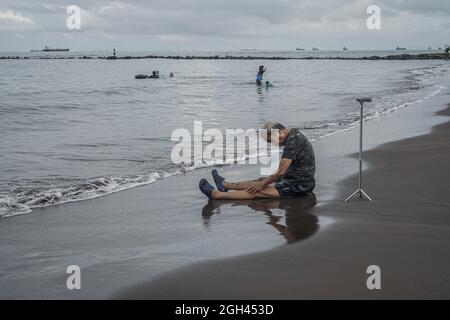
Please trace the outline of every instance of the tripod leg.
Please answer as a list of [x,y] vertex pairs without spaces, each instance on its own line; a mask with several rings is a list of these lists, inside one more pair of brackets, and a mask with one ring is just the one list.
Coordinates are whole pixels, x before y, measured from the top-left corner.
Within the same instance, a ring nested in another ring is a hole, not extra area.
[[360,189],[357,190],[348,197],[345,201],[346,202],[347,202],[352,198],[359,193],[360,193]]
[[370,201],[373,201],[367,194],[364,190],[361,189],[361,193]]

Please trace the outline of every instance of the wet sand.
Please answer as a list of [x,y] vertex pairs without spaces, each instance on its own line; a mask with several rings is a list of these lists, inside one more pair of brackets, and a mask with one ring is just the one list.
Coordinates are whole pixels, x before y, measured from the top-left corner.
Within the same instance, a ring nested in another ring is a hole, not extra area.
[[[199,263],[167,273],[153,281],[124,290],[114,297],[132,299],[357,299],[411,299],[422,298],[450,299],[450,257],[449,253],[450,235],[450,121],[436,126],[428,134],[386,144],[364,153],[371,168],[365,171],[366,190],[374,198],[373,202],[356,200],[350,203],[335,201],[311,209],[311,214],[320,221],[326,218],[338,221],[332,226],[308,239],[267,251],[248,255]],[[378,265],[381,269],[381,290],[368,290],[366,283],[368,276],[365,269],[370,265]],[[357,176],[353,175],[339,183],[338,199],[344,199],[357,183]],[[438,114],[449,116],[448,108]]]
[[[357,151],[358,136],[355,129],[314,142],[317,161],[317,205],[312,198],[293,201],[261,201],[209,204],[197,188],[199,178],[211,175],[209,168],[165,179],[157,183],[91,200],[32,210],[31,214],[0,220],[0,299],[93,299],[114,297],[159,299],[164,298],[372,298],[449,297],[449,268],[448,245],[450,238],[448,214],[448,124],[436,128],[433,134],[392,143],[365,153],[366,189],[376,200],[372,203],[356,201],[346,205],[341,201],[356,187],[357,161],[348,155]],[[447,121],[446,117],[434,115],[450,98],[447,93],[368,122],[365,126],[365,150],[371,149],[383,143],[428,133],[433,125]],[[232,180],[242,180],[254,177],[260,172],[256,166],[225,166],[219,170]],[[382,290],[377,292],[366,290],[366,266],[377,263],[382,269]],[[66,267],[73,264],[80,265],[82,290],[66,289]]]

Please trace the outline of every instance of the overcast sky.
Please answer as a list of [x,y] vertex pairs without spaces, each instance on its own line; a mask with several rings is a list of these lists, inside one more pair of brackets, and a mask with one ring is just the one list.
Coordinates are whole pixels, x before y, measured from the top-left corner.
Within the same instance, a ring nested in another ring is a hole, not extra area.
[[[26,51],[41,48],[45,45],[52,47],[66,47],[72,50],[92,50],[116,48],[120,50],[228,50],[250,49],[289,50],[299,47],[310,49],[314,46],[324,49],[341,49],[343,45],[353,49],[391,49],[399,45],[411,49],[443,46],[450,42],[450,0],[391,0],[377,1],[355,0],[145,0],[119,1],[73,0],[69,1],[43,0],[0,0],[0,50]],[[381,7],[381,30],[368,30],[366,26],[367,15],[366,10],[371,3]],[[67,5],[78,5],[81,9],[81,30],[70,30],[66,29]]]

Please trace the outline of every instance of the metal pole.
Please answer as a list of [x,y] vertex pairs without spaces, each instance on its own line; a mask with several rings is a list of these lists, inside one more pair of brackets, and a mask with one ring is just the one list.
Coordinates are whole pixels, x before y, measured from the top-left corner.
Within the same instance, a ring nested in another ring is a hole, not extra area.
[[[362,152],[363,128],[363,102],[360,102],[360,132],[359,151],[359,190],[361,190],[362,186]],[[360,194],[360,198],[362,198],[361,193]]]
[[359,174],[358,189],[348,197],[345,201],[346,202],[347,202],[352,198],[357,195],[358,195],[361,200],[363,196],[369,200],[369,201],[373,201],[372,200],[362,188],[362,160],[363,142],[362,144],[363,138],[363,106],[364,102],[372,102],[371,98],[358,98],[360,99],[356,99],[360,104],[360,130],[359,151]]

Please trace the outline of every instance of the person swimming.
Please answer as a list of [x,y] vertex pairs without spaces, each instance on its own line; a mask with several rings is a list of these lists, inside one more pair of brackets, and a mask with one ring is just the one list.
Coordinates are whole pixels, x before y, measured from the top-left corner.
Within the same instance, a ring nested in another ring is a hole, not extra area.
[[266,70],[262,64],[260,67],[259,65],[259,70],[257,75],[256,78],[256,82],[259,86],[261,84],[263,79],[263,75]]
[[148,78],[159,78],[159,71],[154,71],[153,70],[152,75],[148,76]]

